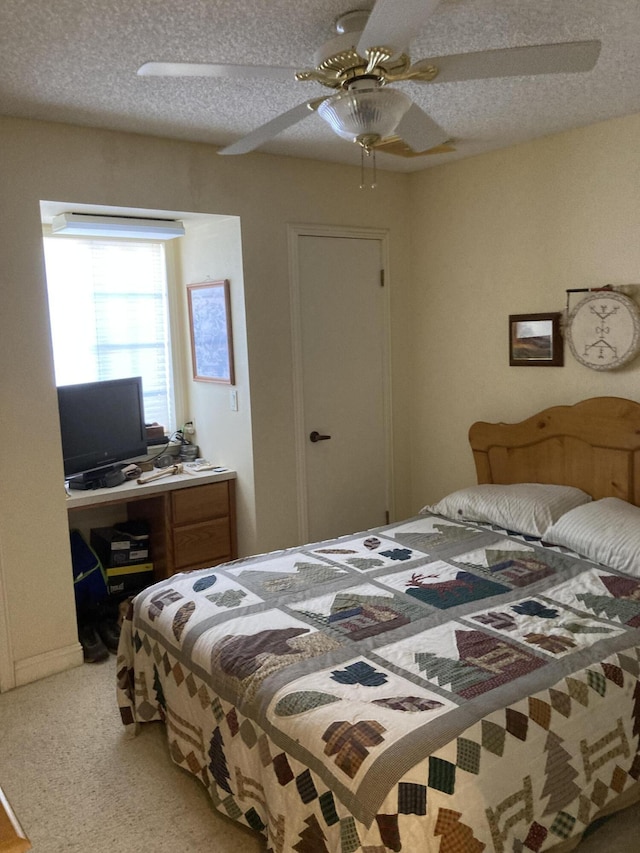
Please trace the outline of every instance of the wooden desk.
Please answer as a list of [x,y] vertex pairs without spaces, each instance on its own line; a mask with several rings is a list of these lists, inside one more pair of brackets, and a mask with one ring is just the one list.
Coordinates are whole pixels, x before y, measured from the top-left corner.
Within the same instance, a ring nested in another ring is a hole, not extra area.
[[143,484],[131,481],[115,487],[83,491],[71,491],[66,500],[70,527],[74,526],[74,517],[80,510],[118,505],[126,508],[127,519],[147,520],[150,530],[150,552],[154,567],[154,579],[158,580],[168,577],[176,572],[212,566],[237,558],[237,542],[235,500],[235,471],[213,472],[209,471],[196,474],[175,474]]

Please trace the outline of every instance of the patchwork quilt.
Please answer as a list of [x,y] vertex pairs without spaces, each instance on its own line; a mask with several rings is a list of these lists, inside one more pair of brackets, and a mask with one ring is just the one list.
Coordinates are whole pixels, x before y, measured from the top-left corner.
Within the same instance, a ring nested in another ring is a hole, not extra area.
[[123,626],[118,657],[118,698],[124,725],[164,720],[172,759],[202,781],[219,811],[267,835],[269,850],[279,853],[376,853],[405,850],[414,853],[545,852],[581,834],[597,813],[640,786],[640,580],[589,562],[564,549],[486,526],[424,514],[405,522],[328,542],[240,560],[210,569],[173,576],[137,595]]

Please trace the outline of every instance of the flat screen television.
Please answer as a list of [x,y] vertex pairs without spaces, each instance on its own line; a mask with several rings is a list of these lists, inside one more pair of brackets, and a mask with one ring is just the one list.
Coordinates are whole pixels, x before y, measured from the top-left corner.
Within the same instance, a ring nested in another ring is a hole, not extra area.
[[119,462],[129,459],[146,455],[147,451],[143,401],[142,377],[127,378],[61,386],[57,390],[65,477],[70,478],[70,485],[80,488],[90,488],[103,485],[104,475]]

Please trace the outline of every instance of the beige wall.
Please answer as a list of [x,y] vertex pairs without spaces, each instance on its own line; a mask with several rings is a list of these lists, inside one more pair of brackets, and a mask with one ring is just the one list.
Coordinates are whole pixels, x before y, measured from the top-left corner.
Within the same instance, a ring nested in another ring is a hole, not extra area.
[[[19,438],[19,451],[5,455],[0,500],[0,689],[69,666],[77,655],[62,476],[41,252],[39,199],[66,199],[94,204],[191,211],[241,217],[243,263],[225,259],[243,279],[247,344],[240,407],[251,401],[251,424],[243,422],[243,442],[252,448],[255,515],[246,541],[265,551],[295,543],[297,532],[288,266],[286,224],[308,223],[389,228],[390,242],[394,459],[397,516],[406,516],[445,493],[475,479],[466,433],[474,419],[518,420],[545,406],[606,393],[640,399],[640,363],[610,374],[591,371],[574,362],[567,351],[564,368],[509,368],[507,353],[507,315],[564,309],[566,289],[640,281],[640,196],[638,188],[640,116],[633,116],[408,176],[381,173],[376,193],[359,191],[357,169],[260,155],[221,159],[207,146],[11,119],[0,119],[0,246],[3,252],[0,267],[0,424],[3,436]],[[213,403],[213,394],[193,385],[190,392],[198,427],[209,441],[200,413]],[[221,275],[193,257],[188,262],[188,276]],[[225,431],[234,423],[227,409]]]
[[195,440],[199,447],[200,454],[215,464],[229,467],[237,472],[239,487],[236,494],[238,536],[243,556],[259,550],[256,525],[255,488],[251,422],[250,378],[248,357],[242,257],[241,224],[239,217],[218,217],[208,216],[195,222],[187,222],[185,239],[181,240],[180,279],[180,293],[182,305],[182,339],[188,351],[190,342],[186,285],[225,279],[229,280],[232,325],[232,345],[234,360],[234,386],[238,399],[238,411],[232,411],[230,405],[230,385],[193,381],[191,360],[186,352],[182,385],[185,390],[185,417],[194,419],[196,426]]
[[[525,368],[508,366],[508,314],[565,310],[566,289],[640,283],[640,160],[638,150],[640,115],[579,130],[413,175],[410,187],[413,232],[410,339],[413,343],[415,404],[411,410],[412,510],[476,480],[467,438],[468,427],[476,420],[518,421],[549,405],[571,403],[590,396],[611,395],[640,400],[640,358],[618,371],[598,372],[578,364],[565,345],[565,368]],[[630,288],[629,294],[640,300],[640,288]]]
[[[81,203],[222,214],[241,217],[244,291],[251,406],[255,495],[255,541],[262,551],[295,543],[297,532],[287,238],[287,223],[311,223],[389,228],[393,299],[404,304],[402,292],[408,283],[407,177],[381,173],[376,193],[360,192],[358,169],[261,155],[220,159],[209,146],[21,120],[2,118],[0,122],[0,246],[2,250],[0,269],[0,424],[5,440],[17,439],[15,451],[5,454],[0,502],[0,593],[0,689],[28,681],[78,661],[58,427],[43,270],[39,200],[54,199]],[[399,380],[393,411],[398,424],[405,421],[408,385]],[[408,470],[406,447],[399,439],[395,450],[397,471]],[[409,504],[408,494],[401,491],[396,503],[402,511]],[[402,359],[393,366],[399,378],[406,374]],[[403,323],[394,333],[405,336]]]

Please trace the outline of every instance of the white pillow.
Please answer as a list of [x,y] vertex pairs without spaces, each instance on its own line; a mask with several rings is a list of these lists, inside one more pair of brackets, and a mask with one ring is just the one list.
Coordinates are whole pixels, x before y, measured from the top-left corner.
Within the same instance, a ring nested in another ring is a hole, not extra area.
[[589,495],[580,489],[568,486],[532,483],[507,485],[486,484],[467,488],[452,493],[434,505],[424,507],[421,512],[430,512],[454,519],[488,522],[504,528],[537,537],[543,536],[551,524],[568,511],[592,500]]
[[546,542],[564,546],[602,565],[627,572],[640,578],[640,508],[617,498],[611,497],[595,501],[588,505],[577,507],[564,515],[546,531],[544,538]]

